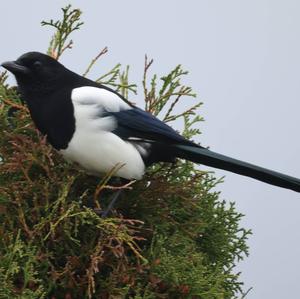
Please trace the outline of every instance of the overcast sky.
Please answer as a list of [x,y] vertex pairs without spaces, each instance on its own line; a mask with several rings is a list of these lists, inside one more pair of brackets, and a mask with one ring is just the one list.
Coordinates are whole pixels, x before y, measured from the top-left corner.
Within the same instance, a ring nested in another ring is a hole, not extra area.
[[[187,83],[193,87],[204,104],[200,113],[207,120],[199,126],[203,133],[199,140],[201,144],[221,153],[295,176],[300,178],[300,140],[298,131],[300,123],[300,2],[296,0],[248,0],[197,0],[192,1],[162,0],[143,1],[139,0],[115,1],[72,1],[73,5],[83,9],[84,28],[74,35],[75,47],[61,60],[70,68],[81,74],[90,60],[105,46],[109,47],[109,54],[98,66],[98,74],[119,62],[132,65],[132,81],[140,81],[142,75],[144,54],[154,58],[156,63],[152,69],[163,75],[180,62],[190,73]],[[246,215],[241,225],[253,230],[254,234],[249,241],[251,255],[239,267],[247,287],[254,286],[247,298],[255,299],[260,298],[299,298],[300,240],[300,195],[294,192],[221,171],[216,171],[217,176],[226,175],[225,183],[218,186],[223,198],[236,202],[238,210]],[[1,15],[0,19],[1,37],[0,61],[14,59],[24,52],[32,50],[46,51],[51,31],[38,25],[42,19],[56,18],[60,7],[71,1],[22,1],[1,1]],[[134,97],[134,101],[142,103],[141,99]]]

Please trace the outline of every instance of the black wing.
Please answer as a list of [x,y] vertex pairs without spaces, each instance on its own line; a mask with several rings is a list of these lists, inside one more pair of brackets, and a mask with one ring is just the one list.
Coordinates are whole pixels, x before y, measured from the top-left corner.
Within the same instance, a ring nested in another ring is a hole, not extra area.
[[123,139],[130,140],[139,140],[142,142],[156,142],[170,144],[183,144],[190,145],[194,143],[186,139],[169,126],[155,117],[149,113],[138,108],[133,108],[133,109],[118,111],[120,112],[108,112],[104,114],[114,116],[117,121],[118,126],[113,132],[119,136]]
[[124,110],[117,112],[107,112],[106,115],[112,115],[117,121],[118,127],[112,132],[125,140],[127,140],[135,144],[139,144],[143,147],[143,144],[150,144],[150,148],[146,146],[147,151],[147,155],[141,154],[146,165],[151,165],[152,163],[163,162],[174,162],[177,155],[174,145],[195,145],[194,143],[186,139],[169,126],[149,113],[138,108],[132,108],[134,109]]

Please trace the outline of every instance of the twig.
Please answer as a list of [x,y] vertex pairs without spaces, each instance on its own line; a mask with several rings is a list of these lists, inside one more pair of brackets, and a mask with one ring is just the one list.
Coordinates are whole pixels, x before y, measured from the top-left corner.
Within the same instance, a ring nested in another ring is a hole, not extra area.
[[97,200],[98,197],[100,193],[105,187],[107,183],[116,172],[122,168],[125,164],[122,164],[118,163],[107,173],[98,185],[94,193],[94,201],[96,205],[97,208],[100,208],[100,206]]
[[17,104],[10,100],[2,98],[1,101],[11,106],[12,107],[28,112],[29,111],[27,107],[22,105]]
[[101,56],[102,56],[108,52],[108,48],[106,47],[104,48],[103,48],[99,54],[93,59],[92,60],[88,66],[86,70],[83,74],[84,77],[88,74],[93,66]]
[[133,180],[129,182],[128,183],[121,186],[115,186],[107,185],[103,187],[103,189],[118,190],[127,189],[131,190],[132,189],[131,185],[133,185],[136,181],[137,180]]
[[[149,69],[153,62],[153,59],[151,59],[148,63],[148,58],[146,54],[145,56],[144,70],[143,77],[143,81],[142,81],[144,92],[145,99],[146,105],[146,107],[150,107],[151,105],[151,98],[149,96],[147,86],[146,84],[147,80],[147,73]],[[148,104],[149,102],[149,106]]]
[[73,43],[73,41],[71,40],[61,49],[60,56],[63,54],[66,49],[72,49]]

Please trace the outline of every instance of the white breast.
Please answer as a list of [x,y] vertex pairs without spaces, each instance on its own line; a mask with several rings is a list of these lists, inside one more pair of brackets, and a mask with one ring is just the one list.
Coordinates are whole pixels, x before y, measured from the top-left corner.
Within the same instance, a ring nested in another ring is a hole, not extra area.
[[75,131],[73,136],[66,149],[60,151],[66,159],[76,162],[88,171],[94,174],[101,174],[109,172],[116,165],[123,165],[114,175],[129,179],[140,179],[143,175],[145,170],[145,166],[140,154],[136,147],[130,143],[123,140],[111,132],[117,125],[115,119],[111,116],[101,117],[101,112],[106,111],[117,112],[124,109],[132,109],[129,105],[123,101],[115,94],[109,91],[100,88],[92,87],[81,87],[73,90],[72,95],[72,100],[74,108],[75,122]]

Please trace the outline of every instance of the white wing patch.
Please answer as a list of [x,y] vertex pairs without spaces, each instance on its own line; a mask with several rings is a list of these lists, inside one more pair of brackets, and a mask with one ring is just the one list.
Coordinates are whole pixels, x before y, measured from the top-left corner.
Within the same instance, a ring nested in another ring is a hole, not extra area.
[[101,117],[101,113],[105,111],[116,112],[126,109],[132,108],[117,95],[104,89],[93,87],[81,87],[73,90],[72,95],[72,100],[74,108],[75,124],[75,131],[73,136],[66,149],[60,151],[66,159],[76,162],[91,173],[96,174],[106,173],[118,164],[125,165],[117,171],[116,175],[128,179],[140,179],[143,175],[145,170],[145,166],[138,148],[129,142],[123,140],[115,134],[111,132],[116,128],[117,124],[113,116],[109,116]]
[[85,86],[87,87],[82,87],[74,89],[71,96],[72,100],[74,104],[89,105],[98,105],[104,109],[109,112],[117,112],[126,109],[132,108],[125,102],[116,94],[112,92],[102,88],[93,87]]

